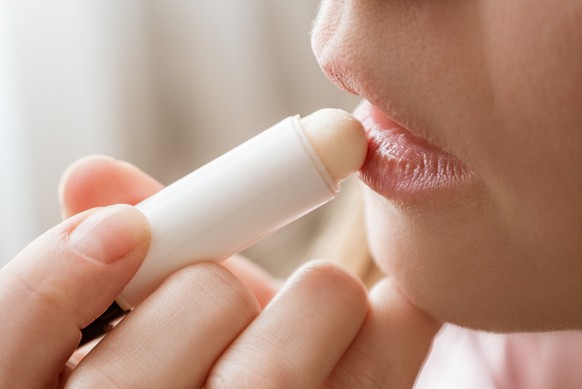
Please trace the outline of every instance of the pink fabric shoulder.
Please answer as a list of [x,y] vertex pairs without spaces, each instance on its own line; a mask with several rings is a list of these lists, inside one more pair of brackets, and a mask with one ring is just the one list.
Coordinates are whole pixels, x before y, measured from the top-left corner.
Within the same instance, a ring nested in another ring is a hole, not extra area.
[[446,325],[436,338],[432,351],[415,385],[415,389],[522,389],[559,389],[582,388],[582,332],[578,331],[543,333],[500,335],[462,329],[451,325]]

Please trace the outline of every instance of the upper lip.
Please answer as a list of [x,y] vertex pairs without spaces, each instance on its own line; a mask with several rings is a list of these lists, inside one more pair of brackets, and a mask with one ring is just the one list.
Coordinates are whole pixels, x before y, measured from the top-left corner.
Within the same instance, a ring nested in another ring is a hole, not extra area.
[[444,150],[444,145],[423,127],[418,124],[411,115],[405,116],[399,113],[406,110],[399,108],[398,100],[393,97],[396,94],[391,94],[392,98],[388,100],[380,97],[380,94],[376,92],[374,88],[369,86],[371,84],[361,75],[355,77],[346,69],[339,67],[333,65],[336,65],[332,63],[322,67],[327,76],[335,85],[349,93],[360,96],[369,102],[376,108],[386,115],[397,124],[415,136],[421,138],[434,145]]

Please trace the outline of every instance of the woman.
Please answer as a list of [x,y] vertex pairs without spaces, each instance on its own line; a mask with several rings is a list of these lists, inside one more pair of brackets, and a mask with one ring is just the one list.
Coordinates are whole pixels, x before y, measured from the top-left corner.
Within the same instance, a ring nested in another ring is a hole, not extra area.
[[[314,52],[324,71],[339,86],[368,100],[356,112],[370,133],[370,154],[361,174],[368,187],[365,198],[368,239],[376,264],[389,277],[379,281],[368,294],[360,282],[339,267],[318,261],[301,269],[278,291],[268,276],[237,257],[224,265],[202,264],[179,271],[129,316],[80,362],[77,354],[66,364],[78,341],[79,329],[99,315],[122,289],[142,260],[149,238],[147,224],[139,213],[126,205],[84,210],[118,202],[134,203],[161,188],[158,183],[128,164],[101,158],[85,160],[66,173],[61,190],[64,214],[72,217],[31,244],[1,274],[0,299],[6,318],[0,341],[2,345],[2,386],[48,386],[63,382],[88,386],[106,383],[123,387],[237,386],[316,387],[326,384],[335,387],[411,387],[442,322],[501,332],[576,329],[582,327],[580,254],[582,166],[582,111],[582,53],[577,45],[582,37],[582,4],[575,0],[562,1],[559,7],[547,0],[508,2],[485,0],[449,2],[409,1],[327,1],[323,1],[313,35]],[[511,376],[501,374],[497,386],[512,386]]]

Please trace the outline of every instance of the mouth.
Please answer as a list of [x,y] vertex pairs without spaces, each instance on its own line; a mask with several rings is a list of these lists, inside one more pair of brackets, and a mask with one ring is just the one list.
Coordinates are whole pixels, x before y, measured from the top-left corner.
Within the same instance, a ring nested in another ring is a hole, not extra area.
[[368,155],[365,163],[360,172],[360,177],[370,188],[384,197],[396,200],[408,200],[429,195],[435,195],[439,192],[449,193],[453,190],[466,186],[472,181],[473,176],[471,170],[460,160],[424,139],[417,136],[397,123],[365,99],[354,111],[354,116],[361,121],[365,128],[368,136]]

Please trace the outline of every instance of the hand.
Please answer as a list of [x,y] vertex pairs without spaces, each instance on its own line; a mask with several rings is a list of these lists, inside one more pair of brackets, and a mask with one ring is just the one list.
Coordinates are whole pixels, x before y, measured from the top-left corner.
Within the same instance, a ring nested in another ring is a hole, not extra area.
[[132,166],[103,157],[94,157],[75,164],[64,177],[61,192],[64,216],[72,216],[36,240],[0,271],[0,306],[3,317],[0,335],[0,387],[57,387],[64,386],[95,387],[277,387],[411,387],[439,324],[409,304],[387,280],[378,284],[368,298],[362,285],[350,275],[336,266],[323,262],[310,263],[293,275],[278,293],[274,281],[258,268],[241,258],[233,258],[222,264],[202,263],[178,271],[131,313],[93,349],[74,352],[80,337],[80,329],[89,323],[109,305],[136,271],[147,250],[149,235],[147,221],[133,207],[109,204],[138,202],[161,188],[160,184]]

